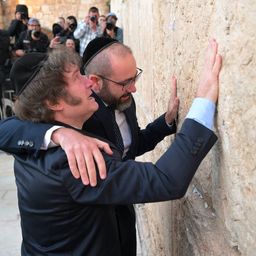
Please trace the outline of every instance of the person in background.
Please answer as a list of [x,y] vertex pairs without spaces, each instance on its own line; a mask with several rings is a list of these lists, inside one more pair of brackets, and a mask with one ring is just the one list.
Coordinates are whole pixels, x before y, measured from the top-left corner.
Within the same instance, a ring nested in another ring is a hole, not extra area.
[[[11,59],[10,58],[10,39],[8,31],[0,29],[0,111],[1,113],[2,101],[2,90],[4,89],[3,86],[6,76],[6,74],[9,74],[9,70],[7,67],[7,60]],[[1,114],[0,117],[1,119]]]
[[60,34],[65,28],[65,18],[63,17],[58,17],[58,21],[55,23],[53,23],[52,27],[52,31],[53,37],[54,37]]
[[29,18],[27,5],[19,4],[17,6],[16,4],[15,19],[12,20],[9,26],[8,31],[10,37],[14,37],[14,44],[17,42],[19,37],[21,33],[22,32],[27,30],[27,23]]
[[99,24],[99,25],[101,28],[101,33],[103,33],[105,29],[106,25],[106,16],[104,15],[100,15],[98,20]]
[[77,25],[77,20],[75,16],[71,15],[67,17],[64,25],[64,29],[57,34],[56,35],[59,39],[56,41],[60,43],[60,44],[64,44],[66,42],[67,38],[73,39],[75,43],[75,49],[79,54],[80,44],[80,43],[78,39],[75,39],[74,34],[75,29],[76,31]]
[[10,56],[10,48],[9,50],[10,44],[10,39],[8,31],[0,29],[0,71],[3,68],[6,62],[6,61]]
[[75,16],[71,15],[67,17],[64,25],[64,30],[58,35],[61,37],[63,37],[63,40],[64,42],[67,37],[74,38],[74,31],[76,30],[77,26],[77,20]]
[[65,44],[66,48],[67,48],[71,49],[75,51],[75,42],[73,38],[67,38],[64,44]]
[[63,17],[59,17],[57,22],[53,23],[52,26],[52,31],[53,37],[54,37],[58,35],[64,30],[65,20]]
[[98,23],[99,13],[99,11],[97,7],[91,7],[88,12],[88,14],[84,19],[83,21],[79,22],[78,26],[74,32],[74,37],[80,41],[80,56],[83,56],[84,51],[89,42],[102,34],[101,29],[101,28]]
[[[176,136],[172,144],[155,163],[143,163],[130,160],[122,161],[122,152],[112,144],[114,153],[112,157],[104,155],[108,171],[108,178],[99,181],[98,187],[83,186],[82,182],[72,177],[64,152],[59,148],[50,149],[35,156],[24,153],[13,153],[15,157],[15,174],[18,191],[19,208],[21,216],[23,241],[22,248],[22,255],[37,255],[50,254],[63,255],[63,251],[70,255],[94,255],[109,256],[124,255],[135,256],[137,252],[130,252],[128,243],[124,245],[121,234],[127,232],[120,224],[116,211],[117,205],[163,201],[177,199],[183,197],[200,163],[218,139],[212,130],[216,102],[218,97],[219,77],[221,66],[221,57],[218,53],[218,46],[215,40],[210,40],[204,67],[194,101],[180,131]],[[93,82],[80,74],[79,57],[72,52],[62,52],[58,49],[49,55],[38,53],[32,53],[23,57],[16,62],[11,73],[11,77],[18,90],[18,95],[15,105],[16,114],[20,119],[32,122],[47,122],[66,126],[77,131],[82,128],[83,124],[98,108],[97,102],[93,99],[91,90]],[[176,97],[176,81],[173,79],[172,88],[174,100]],[[198,112],[199,101],[202,109]],[[41,130],[38,124],[37,129]]]
[[57,22],[64,30],[65,26],[65,18],[63,17],[58,17],[58,22]]
[[15,54],[18,58],[29,52],[46,52],[48,48],[49,44],[49,41],[48,36],[41,31],[41,26],[39,20],[35,18],[30,18],[28,22],[28,30],[21,33],[17,43],[16,43],[14,47]]
[[103,36],[105,37],[109,37],[117,40],[122,43],[123,43],[123,29],[119,27],[116,26],[116,23],[118,19],[116,15],[116,14],[111,12],[107,15],[107,19],[106,26],[103,32]]

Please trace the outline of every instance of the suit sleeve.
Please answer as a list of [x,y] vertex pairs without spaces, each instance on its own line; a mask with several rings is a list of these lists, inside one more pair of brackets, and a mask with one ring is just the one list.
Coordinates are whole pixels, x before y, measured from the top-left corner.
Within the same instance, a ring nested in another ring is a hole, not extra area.
[[0,122],[0,149],[9,153],[22,153],[26,152],[31,153],[38,153],[43,143],[44,137],[47,130],[54,125],[48,124],[38,123],[38,124],[28,121],[22,121],[15,117],[11,117],[6,119],[5,119]]
[[191,119],[186,119],[181,130],[177,135],[173,143],[159,159],[155,164],[138,162],[131,160],[121,162],[118,158],[114,159],[106,156],[106,160],[108,171],[108,177],[104,180],[99,180],[97,187],[84,186],[80,180],[75,180],[69,171],[63,171],[63,181],[70,194],[75,201],[84,204],[128,204],[163,201],[177,199],[183,197],[200,163],[215,143],[217,138],[212,131]]

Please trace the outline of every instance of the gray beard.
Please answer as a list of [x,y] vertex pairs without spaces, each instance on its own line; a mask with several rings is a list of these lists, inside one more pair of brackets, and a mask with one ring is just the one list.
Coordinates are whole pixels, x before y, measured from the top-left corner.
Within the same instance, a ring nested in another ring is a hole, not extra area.
[[120,111],[123,111],[130,107],[132,103],[132,97],[130,93],[130,99],[125,102],[121,102],[121,101],[114,98],[109,92],[108,88],[106,84],[103,84],[103,86],[102,90],[98,93],[97,94],[101,99],[113,109],[116,109]]
[[116,109],[120,111],[123,111],[127,109],[131,106],[132,102],[132,98],[130,98],[129,101],[122,103],[120,103],[116,105]]

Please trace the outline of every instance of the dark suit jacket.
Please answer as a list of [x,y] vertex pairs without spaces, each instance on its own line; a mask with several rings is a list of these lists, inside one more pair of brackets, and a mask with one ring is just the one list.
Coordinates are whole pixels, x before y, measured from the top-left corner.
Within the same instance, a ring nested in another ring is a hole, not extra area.
[[[144,129],[140,129],[137,121],[136,112],[136,107],[133,99],[131,107],[124,111],[131,132],[132,142],[124,160],[129,159],[133,159],[138,156],[155,148],[158,142],[162,141],[164,137],[165,137],[176,132],[176,124],[174,122],[171,128],[166,125],[164,114],[151,123]],[[34,125],[33,123],[29,122],[24,123],[12,118],[12,121],[3,123],[0,127],[0,144],[2,149],[10,153],[15,152],[28,151],[37,153],[42,144],[44,135],[51,125],[47,124]],[[122,243],[123,253],[122,255],[132,256],[136,256],[136,240],[135,217],[134,209],[132,205],[123,206],[116,206],[116,212],[120,233],[120,238]],[[99,105],[99,109],[94,114],[84,125],[83,130],[90,132],[115,143],[115,136],[110,112],[95,93],[94,96]]]
[[[151,123],[144,129],[140,129],[137,121],[136,110],[136,106],[132,97],[132,105],[124,111],[131,133],[132,142],[124,160],[131,159],[135,159],[135,157],[143,154],[155,148],[158,143],[163,140],[166,136],[176,132],[176,124],[174,122],[171,128],[166,125],[164,114]],[[116,213],[120,229],[120,238],[122,242],[122,248],[124,248],[123,255],[132,256],[136,256],[136,239],[135,216],[133,205],[128,206],[116,206]],[[109,140],[114,143],[116,142],[112,121],[109,110],[98,96],[94,94],[95,99],[99,105],[99,108],[90,119],[86,121],[83,127],[83,130],[91,132]]]
[[27,26],[20,20],[15,19],[13,20],[12,20],[9,26],[8,31],[9,36],[13,37],[14,35],[15,37],[15,43],[17,42],[19,37],[22,32],[27,30]]
[[202,160],[214,144],[217,139],[213,132],[193,120],[186,119],[170,148],[160,157],[156,164],[136,162],[132,160],[121,162],[121,155],[116,150],[113,157],[104,155],[108,171],[108,177],[104,180],[99,179],[97,187],[84,186],[81,181],[74,178],[70,172],[65,154],[60,147],[40,152],[36,157],[32,154],[15,154],[15,173],[17,186],[23,238],[22,255],[39,255],[112,256],[124,255],[119,235],[119,225],[115,205],[154,202],[181,198],[185,194],[190,182]]
[[[147,125],[146,129],[140,129],[137,121],[136,110],[136,106],[134,101],[132,98],[132,104],[129,108],[124,111],[125,116],[131,132],[132,142],[129,150],[126,155],[125,159],[132,159],[154,149],[157,144],[161,141],[167,136],[176,132],[176,125],[174,121],[171,128],[167,126],[165,121],[164,114],[151,123]],[[94,94],[95,99],[99,105],[99,109],[94,114],[91,118],[86,121],[83,127],[83,130],[93,133],[114,143],[115,143],[115,134],[113,128],[112,120],[109,111],[102,101],[98,96]]]

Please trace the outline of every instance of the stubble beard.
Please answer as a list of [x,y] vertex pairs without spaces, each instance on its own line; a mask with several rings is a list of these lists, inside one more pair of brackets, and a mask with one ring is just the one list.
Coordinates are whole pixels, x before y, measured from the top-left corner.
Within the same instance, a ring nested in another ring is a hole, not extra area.
[[[108,88],[109,87],[105,85],[97,95],[110,107],[113,109],[116,109],[120,111],[123,111],[130,107],[132,103],[132,98],[131,93],[128,93],[119,98],[118,99],[113,96],[110,92]],[[123,101],[123,97],[127,97],[128,95],[129,97],[127,100]]]

